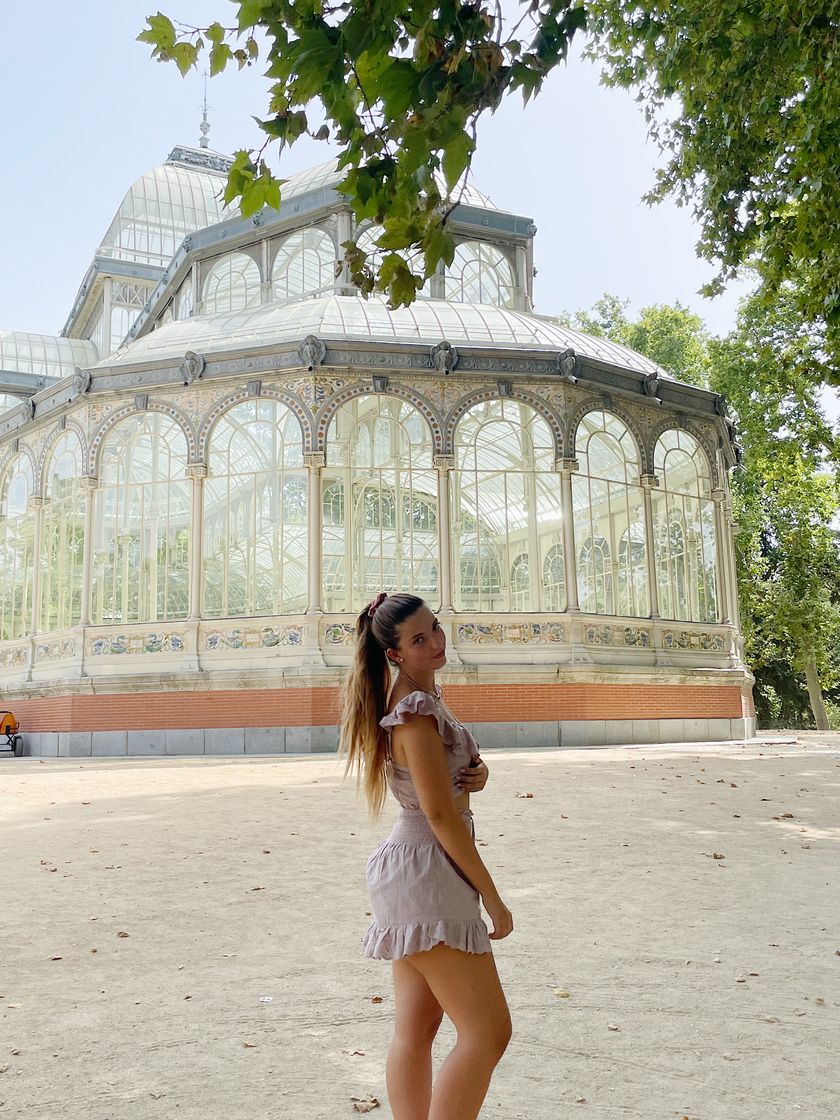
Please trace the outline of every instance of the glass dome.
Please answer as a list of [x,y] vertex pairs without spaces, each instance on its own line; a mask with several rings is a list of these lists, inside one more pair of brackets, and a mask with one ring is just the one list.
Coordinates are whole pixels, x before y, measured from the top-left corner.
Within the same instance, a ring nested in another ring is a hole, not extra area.
[[85,368],[93,365],[99,360],[96,346],[88,340],[76,339],[14,331],[0,331],[0,389],[2,389],[2,376],[4,371],[58,379],[71,375],[77,366]]
[[126,194],[98,250],[99,255],[163,267],[168,265],[185,236],[236,215],[239,211],[223,206],[222,192],[226,182],[226,167],[230,161],[222,155],[190,149],[175,149],[165,163],[140,176]]

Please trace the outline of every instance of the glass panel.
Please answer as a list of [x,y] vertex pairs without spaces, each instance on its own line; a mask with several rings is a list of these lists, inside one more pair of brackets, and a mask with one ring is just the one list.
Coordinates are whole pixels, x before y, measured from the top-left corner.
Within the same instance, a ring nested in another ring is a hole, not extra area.
[[91,614],[94,622],[149,622],[185,618],[188,612],[191,483],[186,479],[187,445],[182,429],[170,418],[158,413],[141,413],[119,422],[107,437],[102,452],[99,487],[96,493],[93,553]]
[[31,463],[27,456],[19,455],[8,467],[0,483],[0,640],[21,638],[30,632],[32,620],[32,601],[34,566],[35,511],[31,509],[29,500],[33,493],[34,483]]
[[478,304],[489,304],[500,307],[512,308],[514,299],[514,274],[510,263],[501,250],[494,245],[485,242],[470,241],[457,244],[453,261],[445,272],[445,298],[450,301]]
[[640,472],[638,448],[630,431],[620,419],[609,412],[595,411],[585,416],[578,427],[575,452],[581,468],[572,480],[579,600],[581,612],[638,617],[648,616],[650,611],[647,581],[647,560],[643,494],[639,481]]
[[55,444],[45,472],[45,498],[42,511],[41,550],[41,578],[39,612],[39,628],[43,633],[60,630],[79,624],[81,616],[82,572],[84,549],[85,497],[80,481],[84,471],[81,443],[74,432],[65,432]]
[[206,315],[237,311],[257,306],[261,303],[260,272],[254,259],[245,253],[233,253],[220,258],[210,267],[204,282],[204,293],[202,313]]
[[312,228],[295,232],[282,241],[278,249],[272,273],[272,300],[280,302],[333,291],[335,284],[336,249],[332,238],[322,230]]
[[[564,579],[557,576],[556,562],[563,566],[562,532],[563,526],[559,479],[554,469],[555,444],[547,422],[531,407],[511,400],[493,400],[474,406],[459,420],[455,440],[456,469],[450,473],[456,609],[464,611],[528,611],[565,609]],[[543,558],[539,567],[531,564],[531,557]],[[555,558],[553,564],[545,564],[548,556]]]
[[307,606],[308,520],[308,481],[302,453],[302,433],[298,420],[286,406],[268,399],[243,402],[224,413],[212,430],[208,454],[208,476],[204,485],[204,562],[203,589],[204,615],[208,617],[231,617],[305,612]]
[[660,437],[655,448],[654,465],[661,486],[652,492],[654,521],[655,555],[660,612],[663,618],[683,621],[714,622],[718,620],[716,593],[716,551],[714,503],[711,499],[710,471],[707,457],[696,440],[684,430],[669,430]]
[[394,398],[378,394],[355,399],[340,408],[331,422],[327,438],[327,463],[322,484],[324,608],[329,611],[357,611],[379,591],[407,590],[427,598],[438,593],[437,473],[432,469],[433,444],[427,423],[413,407]]
[[191,317],[194,313],[194,297],[192,276],[190,275],[183,282],[175,298],[175,319],[182,320]]
[[17,407],[22,403],[23,398],[8,394],[0,393],[0,413]]

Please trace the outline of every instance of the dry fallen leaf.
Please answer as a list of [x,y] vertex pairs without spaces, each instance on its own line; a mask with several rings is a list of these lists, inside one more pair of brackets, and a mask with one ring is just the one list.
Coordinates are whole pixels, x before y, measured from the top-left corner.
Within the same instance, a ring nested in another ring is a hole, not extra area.
[[618,1026],[614,1024],[608,1023],[608,1030],[616,1032],[620,1030]]
[[586,1098],[584,1097],[576,1097],[575,1099],[575,1103],[586,1103]]
[[129,936],[128,932],[123,931],[119,931],[117,934],[118,939],[119,938],[128,938]]
[[567,999],[565,998],[570,998],[570,992],[564,989],[558,988],[554,990],[554,994],[560,998]]
[[243,1043],[243,1047],[246,1048],[256,1048],[257,1044],[253,1042],[252,1042],[247,1041]]
[[63,959],[61,956],[54,956],[50,958],[53,961],[59,961]]
[[350,1100],[354,1102],[353,1106],[353,1110],[358,1113],[366,1113],[380,1107],[380,1103],[376,1097],[364,1098],[351,1097]]
[[518,794],[515,796],[518,798],[526,798],[526,799],[534,797],[533,793],[528,792],[530,793]]
[[383,1003],[384,997],[379,996],[371,997],[371,1002],[375,1004]]

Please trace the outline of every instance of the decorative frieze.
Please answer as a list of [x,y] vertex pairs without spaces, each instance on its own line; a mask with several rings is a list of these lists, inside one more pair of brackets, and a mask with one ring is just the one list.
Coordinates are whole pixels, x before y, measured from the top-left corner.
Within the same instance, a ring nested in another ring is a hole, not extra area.
[[36,646],[36,662],[49,662],[73,659],[78,656],[79,644],[77,638],[63,638],[59,639],[38,642]]
[[587,625],[584,631],[586,644],[609,647],[634,647],[649,648],[652,643],[651,631],[643,628],[628,626]]
[[691,631],[667,630],[663,632],[662,641],[664,648],[676,650],[693,650],[726,653],[728,648],[728,635],[720,632],[706,631],[701,632]]
[[159,632],[95,635],[87,640],[87,653],[93,656],[134,655],[155,654],[164,652],[181,653],[185,648],[185,634],[176,632],[163,633]]
[[322,625],[322,644],[331,645],[349,645],[353,643],[355,639],[355,626],[348,622],[335,622]]
[[28,645],[2,648],[0,645],[0,669],[14,669],[26,667],[29,661],[29,650]]
[[209,651],[225,651],[254,650],[281,647],[298,647],[302,645],[304,629],[302,625],[283,626],[241,627],[226,629],[215,629],[205,632],[203,640],[204,648]]
[[458,643],[471,644],[556,644],[566,642],[566,629],[562,623],[553,621],[536,622],[464,623],[459,625],[457,631]]

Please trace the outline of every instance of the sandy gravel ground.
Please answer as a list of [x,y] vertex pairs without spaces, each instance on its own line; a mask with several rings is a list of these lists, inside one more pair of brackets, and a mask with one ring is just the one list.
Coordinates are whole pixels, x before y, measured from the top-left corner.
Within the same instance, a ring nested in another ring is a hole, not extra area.
[[[0,1116],[30,1120],[338,1120],[355,1115],[354,1100],[379,1100],[371,1116],[389,1118],[383,1071],[393,1010],[390,965],[361,956],[360,939],[369,921],[363,869],[367,855],[387,832],[394,809],[372,827],[334,755],[313,757],[44,760],[2,758],[0,776]],[[840,1112],[840,737],[827,736],[793,747],[486,752],[491,782],[473,801],[479,847],[515,917],[516,931],[493,949],[512,1012],[514,1035],[480,1115],[511,1120],[670,1118],[696,1120],[838,1120]],[[434,1047],[436,1070],[455,1039],[447,1018]]]

